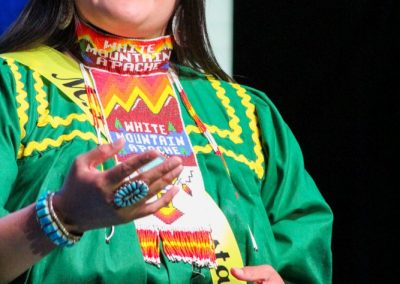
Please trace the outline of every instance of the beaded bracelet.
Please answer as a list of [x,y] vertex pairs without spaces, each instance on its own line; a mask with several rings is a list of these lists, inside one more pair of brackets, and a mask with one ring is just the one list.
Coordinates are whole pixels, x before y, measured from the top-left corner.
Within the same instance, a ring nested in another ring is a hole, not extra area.
[[36,216],[39,224],[41,228],[46,235],[52,242],[58,246],[63,247],[70,247],[79,241],[82,235],[76,235],[71,233],[64,227],[62,223],[59,219],[54,210],[52,202],[54,193],[50,193],[46,192],[40,197],[36,203]]

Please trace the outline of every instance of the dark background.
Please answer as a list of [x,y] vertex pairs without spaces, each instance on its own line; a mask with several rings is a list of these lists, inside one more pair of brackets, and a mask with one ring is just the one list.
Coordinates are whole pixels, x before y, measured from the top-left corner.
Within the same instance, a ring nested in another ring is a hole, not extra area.
[[398,85],[400,78],[399,66],[394,57],[400,52],[398,37],[400,33],[400,9],[398,0],[334,0],[284,0],[242,1],[236,0],[235,5],[235,17],[234,72],[238,81],[253,86],[266,92],[276,105],[295,134],[303,150],[306,167],[314,178],[323,195],[331,206],[335,214],[333,241],[334,283],[398,283],[398,266],[397,257],[399,234],[395,232],[399,224],[396,206],[399,200],[398,167],[398,140],[394,137],[400,129],[400,109],[397,98],[400,94]]
[[[398,164],[399,140],[395,136],[400,129],[400,108],[398,103],[400,75],[398,62],[394,58],[400,51],[398,38],[400,34],[400,13],[399,0],[262,0],[241,1],[235,0],[234,71],[237,81],[264,90],[274,102],[295,134],[303,150],[306,165],[335,214],[333,241],[334,283],[397,283],[397,255],[399,236],[395,231],[399,225],[398,212],[395,207],[399,201]],[[27,0],[2,1],[0,13],[0,33],[19,11]]]

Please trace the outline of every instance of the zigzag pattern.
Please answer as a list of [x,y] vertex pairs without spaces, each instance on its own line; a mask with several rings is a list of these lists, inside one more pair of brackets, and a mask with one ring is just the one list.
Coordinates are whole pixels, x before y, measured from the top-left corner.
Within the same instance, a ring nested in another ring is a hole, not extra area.
[[93,72],[93,75],[96,79],[97,89],[100,94],[106,117],[108,117],[117,104],[123,107],[125,111],[129,112],[138,98],[142,99],[153,113],[155,114],[159,113],[167,100],[171,96],[175,95],[167,77],[163,75],[148,77],[139,77],[141,78],[131,77],[114,76],[107,74],[103,81],[103,74],[100,72]]
[[22,82],[22,76],[18,69],[18,67],[15,63],[15,61],[11,59],[7,59],[7,62],[10,67],[11,72],[12,72],[15,79],[16,85],[16,94],[17,92],[16,100],[19,105],[17,109],[17,111],[19,119],[21,135],[21,141],[26,135],[26,130],[25,126],[28,121],[28,116],[26,112],[29,108],[29,104],[26,99],[27,99],[27,93],[24,88],[24,84]]
[[77,130],[75,130],[68,134],[61,135],[56,139],[45,138],[44,140],[40,141],[33,141],[29,142],[23,150],[22,152],[23,156],[30,156],[33,152],[34,151],[38,151],[40,152],[46,150],[49,146],[55,147],[59,147],[62,143],[66,141],[70,141],[78,137],[82,139],[87,141],[91,140],[96,143],[98,142],[97,136],[94,133],[90,132],[84,132]]
[[35,82],[34,84],[34,88],[37,94],[35,98],[38,103],[37,111],[39,115],[38,122],[38,127],[43,127],[47,125],[51,125],[51,127],[56,128],[60,126],[67,126],[71,124],[75,120],[82,122],[88,121],[89,120],[86,114],[79,114],[73,113],[69,115],[65,118],[63,118],[56,116],[51,116],[48,108],[49,104],[47,99],[47,95],[43,89],[44,85],[43,80],[38,72],[34,71],[33,74],[33,78]]
[[[259,178],[263,178],[265,171],[263,165],[265,160],[263,155],[262,148],[259,138],[260,134],[257,124],[257,119],[255,113],[255,107],[251,102],[251,97],[247,94],[245,89],[238,84],[229,84],[236,90],[237,94],[241,99],[241,103],[246,109],[246,115],[249,119],[249,126],[252,133],[252,139],[254,143],[254,152],[256,156],[256,160],[252,160],[244,155],[236,153],[219,145],[220,150],[224,155],[244,164],[256,173]],[[233,129],[231,130],[223,130],[213,125],[206,125],[210,132],[218,135],[222,138],[230,137],[231,141],[237,144],[244,143],[240,137],[242,130],[239,125],[239,121],[235,113],[234,109],[230,106],[230,102],[229,98],[225,96],[225,91],[222,87],[220,82],[212,77],[208,77],[208,79],[217,91],[217,95],[226,109],[231,120],[228,125]],[[213,151],[212,147],[208,145],[203,146],[199,145],[193,145],[193,150],[197,153],[203,153],[207,154]],[[186,130],[188,134],[192,132],[197,133],[201,133],[198,127],[194,125],[187,125]]]
[[254,168],[257,175],[261,178],[264,174],[264,170],[263,166],[264,160],[264,156],[262,150],[262,148],[259,137],[260,137],[260,132],[257,126],[257,119],[255,113],[255,106],[251,102],[251,97],[247,94],[245,89],[238,84],[231,84],[231,86],[237,90],[238,96],[242,98],[241,102],[246,108],[246,115],[250,121],[249,126],[252,132],[252,139],[254,143],[254,151],[257,158],[254,162]]
[[[232,142],[236,144],[243,143],[243,141],[240,136],[242,132],[242,129],[239,124],[240,121],[238,117],[236,116],[234,108],[230,104],[230,100],[226,95],[226,91],[221,87],[221,82],[217,80],[211,76],[207,76],[207,78],[210,82],[212,87],[216,90],[216,94],[225,108],[227,112],[228,117],[230,118],[229,123],[230,129],[228,130],[219,128],[219,127],[205,123],[206,126],[212,134],[216,134],[222,138],[228,137]],[[188,134],[192,133],[200,133],[200,129],[194,125],[189,125],[185,128]]]

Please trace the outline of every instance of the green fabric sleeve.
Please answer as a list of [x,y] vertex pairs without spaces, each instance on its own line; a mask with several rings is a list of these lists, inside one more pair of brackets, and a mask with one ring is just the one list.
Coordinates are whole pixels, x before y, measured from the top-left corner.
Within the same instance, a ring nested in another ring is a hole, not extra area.
[[7,65],[4,60],[0,59],[0,178],[1,182],[0,195],[0,217],[8,214],[9,213],[5,208],[10,192],[15,182],[18,171],[17,162],[17,157],[20,140],[20,133],[17,110],[17,103],[15,97],[15,83],[11,73]]
[[257,115],[259,119],[261,135],[267,161],[266,162],[267,170],[261,193],[265,208],[271,223],[276,242],[276,257],[278,265],[276,268],[287,283],[331,283],[331,241],[333,216],[331,210],[319,192],[315,183],[305,169],[302,155],[299,145],[291,131],[284,121],[275,107],[264,94],[253,90],[255,94]]

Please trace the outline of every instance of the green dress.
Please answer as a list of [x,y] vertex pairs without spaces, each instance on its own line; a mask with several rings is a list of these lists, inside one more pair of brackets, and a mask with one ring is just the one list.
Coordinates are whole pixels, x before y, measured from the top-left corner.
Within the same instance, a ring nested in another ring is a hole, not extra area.
[[[331,248],[332,213],[305,168],[300,148],[292,133],[274,106],[264,93],[248,87],[222,81],[186,69],[192,75],[181,78],[182,85],[198,115],[209,127],[226,159],[231,175],[227,174],[221,160],[212,150],[181,102],[182,115],[202,173],[206,189],[228,219],[237,241],[244,264],[251,265],[271,264],[287,283],[331,283]],[[57,191],[61,186],[75,157],[94,148],[97,142],[95,131],[86,113],[65,94],[64,90],[71,90],[77,98],[84,93],[83,81],[78,65],[54,49],[43,47],[40,56],[51,56],[60,67],[56,73],[46,73],[27,66],[7,55],[0,57],[0,177],[2,184],[0,195],[0,216],[4,216],[34,202],[43,191]],[[22,276],[29,283],[211,283],[210,270],[195,268],[188,264],[171,262],[164,257],[160,269],[144,262],[133,223],[116,226],[116,232],[110,244],[104,242],[105,229],[87,231],[79,243],[71,248],[56,248]],[[234,283],[234,278],[219,266],[220,283],[225,283],[228,279]],[[219,250],[216,246],[217,258],[228,259],[230,255]],[[36,50],[24,52],[22,56],[36,56]]]

